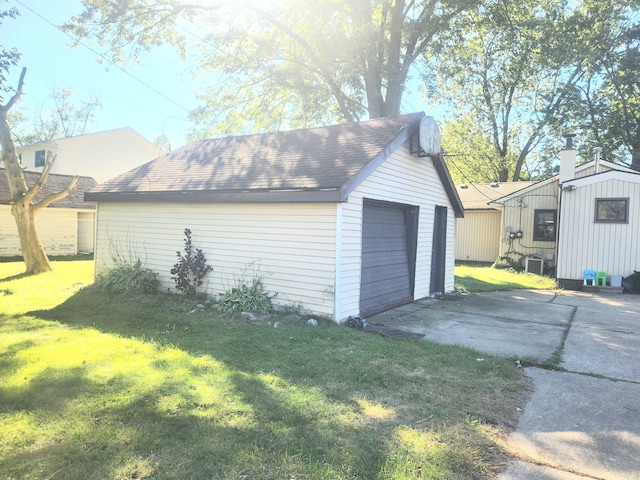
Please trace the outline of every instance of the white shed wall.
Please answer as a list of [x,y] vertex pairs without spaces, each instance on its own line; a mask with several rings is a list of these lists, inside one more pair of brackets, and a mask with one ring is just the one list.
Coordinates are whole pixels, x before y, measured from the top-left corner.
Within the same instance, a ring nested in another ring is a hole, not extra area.
[[[605,272],[609,275],[619,275],[626,276],[640,269],[640,194],[640,183],[635,183],[612,179],[606,181],[580,186],[574,191],[564,192],[562,197],[560,231],[560,242],[558,249],[557,277],[561,279],[582,280],[584,269],[592,269]],[[622,198],[629,197],[629,224],[617,224],[595,223],[595,198]]]
[[[41,242],[47,255],[76,255],[78,242],[78,214],[92,215],[93,211],[72,209],[52,208],[45,208],[36,215],[36,223]],[[22,254],[17,228],[9,206],[4,205],[0,207],[0,256],[18,256]]]
[[336,309],[336,319],[340,320],[359,313],[362,237],[362,220],[363,198],[420,206],[414,299],[430,296],[431,260],[435,206],[439,205],[448,207],[446,275],[445,291],[454,290],[455,240],[456,231],[454,210],[430,158],[419,158],[409,153],[408,147],[404,145],[394,152],[386,161],[349,195],[349,201],[340,205],[343,226],[340,252],[341,275],[338,281],[341,291]]
[[184,250],[184,228],[191,228],[194,246],[203,250],[208,262],[215,269],[206,276],[203,291],[219,294],[233,287],[244,276],[248,282],[257,275],[262,275],[266,291],[277,292],[276,302],[282,304],[298,303],[315,312],[333,315],[336,260],[336,203],[278,204],[252,204],[100,203],[99,207],[96,248],[96,275],[103,274],[112,264],[112,257],[117,254],[129,260],[141,259],[146,266],[158,272],[163,288],[175,288],[170,272],[177,259],[176,252]]
[[456,219],[456,261],[493,262],[498,258],[501,240],[501,220],[502,212],[499,210],[465,210],[465,217]]

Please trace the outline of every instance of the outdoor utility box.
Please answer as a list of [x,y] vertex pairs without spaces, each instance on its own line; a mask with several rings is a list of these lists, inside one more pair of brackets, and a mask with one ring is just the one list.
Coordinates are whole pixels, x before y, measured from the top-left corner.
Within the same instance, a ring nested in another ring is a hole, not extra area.
[[611,287],[621,287],[623,277],[619,275],[610,275],[609,278],[609,283]]

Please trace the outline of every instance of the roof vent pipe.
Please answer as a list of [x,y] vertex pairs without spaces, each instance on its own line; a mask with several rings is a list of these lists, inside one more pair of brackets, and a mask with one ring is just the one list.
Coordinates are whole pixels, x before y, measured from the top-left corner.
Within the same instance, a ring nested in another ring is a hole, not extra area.
[[601,147],[594,147],[593,151],[595,155],[595,174],[599,173],[601,154],[603,150],[603,148]]
[[560,153],[560,176],[559,180],[561,184],[567,181],[574,179],[575,175],[576,151],[573,147],[573,138],[577,135],[572,133],[563,134],[563,136],[566,140],[566,145]]

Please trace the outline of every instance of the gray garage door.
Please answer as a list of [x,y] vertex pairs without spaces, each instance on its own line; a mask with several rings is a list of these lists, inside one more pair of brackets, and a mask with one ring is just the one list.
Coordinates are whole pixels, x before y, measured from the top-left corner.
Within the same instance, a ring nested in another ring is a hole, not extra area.
[[415,273],[415,259],[417,239],[417,215],[418,207],[385,202],[365,201],[363,212],[360,314],[366,316],[399,305],[411,302],[413,298]]

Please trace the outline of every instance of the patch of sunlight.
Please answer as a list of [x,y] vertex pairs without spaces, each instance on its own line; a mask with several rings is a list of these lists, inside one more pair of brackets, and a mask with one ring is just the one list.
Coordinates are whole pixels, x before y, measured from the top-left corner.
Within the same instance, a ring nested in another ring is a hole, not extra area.
[[379,420],[385,420],[390,418],[394,418],[396,414],[395,410],[386,408],[379,404],[373,404],[363,399],[359,399],[355,401],[357,402],[363,414],[372,419]]

